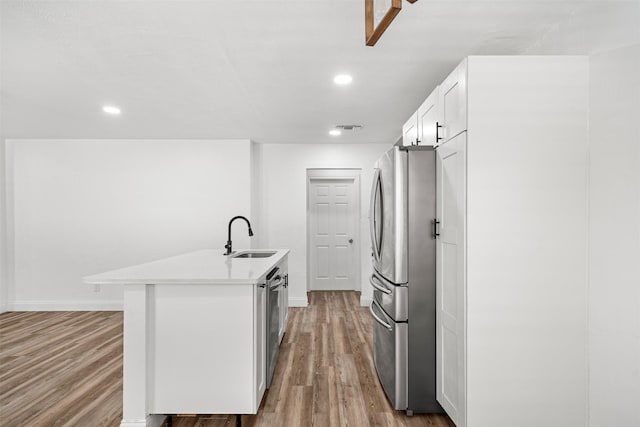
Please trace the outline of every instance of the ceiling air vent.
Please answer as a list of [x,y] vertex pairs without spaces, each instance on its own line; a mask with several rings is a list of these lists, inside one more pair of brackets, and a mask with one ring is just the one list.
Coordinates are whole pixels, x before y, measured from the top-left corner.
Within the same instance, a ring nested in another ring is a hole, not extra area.
[[354,132],[362,130],[363,126],[364,125],[352,124],[343,124],[341,125],[336,125],[335,128],[338,129],[345,131],[349,131]]

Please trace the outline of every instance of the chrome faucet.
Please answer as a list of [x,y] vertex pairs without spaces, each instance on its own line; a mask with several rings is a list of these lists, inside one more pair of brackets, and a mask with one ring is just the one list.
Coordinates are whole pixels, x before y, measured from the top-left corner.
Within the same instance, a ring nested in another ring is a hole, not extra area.
[[233,222],[237,219],[242,219],[247,223],[248,229],[248,234],[249,236],[253,236],[253,231],[252,233],[251,225],[249,221],[246,217],[242,216],[235,216],[229,221],[228,228],[228,238],[226,246],[225,244],[226,253],[223,255],[229,255],[233,253],[232,249],[231,232],[231,227]]

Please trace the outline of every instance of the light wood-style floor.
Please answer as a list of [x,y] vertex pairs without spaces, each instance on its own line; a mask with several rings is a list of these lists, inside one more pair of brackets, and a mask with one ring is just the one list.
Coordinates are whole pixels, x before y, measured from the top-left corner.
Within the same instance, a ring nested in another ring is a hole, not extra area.
[[13,427],[34,426],[118,426],[122,416],[122,312],[12,312],[0,314],[0,425]]
[[[122,312],[14,312],[0,314],[0,426],[118,426],[122,415]],[[273,382],[265,396],[258,414],[242,416],[243,426],[317,426],[321,427],[354,426],[454,427],[453,423],[444,415],[416,415],[408,418],[403,412],[392,410],[377,379],[372,356],[372,321],[367,309],[359,306],[359,294],[354,292],[313,292],[309,294],[310,306],[306,308],[290,308],[288,330],[283,340]],[[174,417],[173,425],[177,427],[218,427],[236,425],[234,416],[210,415],[197,417]]]

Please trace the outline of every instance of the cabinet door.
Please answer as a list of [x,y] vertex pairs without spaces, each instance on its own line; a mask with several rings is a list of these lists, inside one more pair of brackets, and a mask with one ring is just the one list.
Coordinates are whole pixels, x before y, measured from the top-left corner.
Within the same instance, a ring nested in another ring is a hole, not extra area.
[[439,131],[438,122],[440,121],[438,107],[438,86],[423,103],[419,108],[417,112],[417,138],[419,145],[434,146],[441,141],[442,136]]
[[465,348],[466,332],[465,309],[466,305],[465,258],[466,174],[466,131],[438,146],[436,159],[437,181],[437,206],[439,225],[439,233],[436,256],[436,331],[437,353],[436,360],[437,372],[436,376],[437,388],[436,396],[438,401],[458,427],[463,427],[466,423],[466,393]]
[[449,140],[467,129],[467,60],[465,59],[459,64],[443,82],[439,88],[439,105],[441,117],[439,124],[443,127],[438,129],[442,132],[442,142]]
[[261,282],[256,286],[255,297],[255,342],[255,361],[256,383],[256,392],[255,411],[259,407],[266,388],[266,359],[267,355],[266,336],[267,315],[266,310],[266,286],[265,282]]
[[[256,299],[256,286],[227,283],[211,285],[181,283],[177,284],[148,285],[144,287],[146,295],[142,303],[153,309],[146,319],[153,326],[142,333],[148,337],[146,364],[147,389],[146,393],[148,413],[164,414],[189,413],[250,413],[257,410],[256,393],[257,358],[256,345],[260,336],[257,332]],[[125,373],[145,379],[144,364],[142,371]],[[259,400],[264,390],[264,384],[258,395]],[[135,316],[132,322],[139,322]]]
[[407,121],[403,126],[402,131],[402,142],[404,146],[416,145],[417,143],[418,128],[417,123],[417,112],[415,112]]
[[283,272],[284,284],[281,290],[279,295],[280,299],[280,311],[279,322],[280,320],[279,329],[279,341],[282,341],[284,335],[286,331],[287,320],[288,316],[288,282],[289,278],[285,268]]

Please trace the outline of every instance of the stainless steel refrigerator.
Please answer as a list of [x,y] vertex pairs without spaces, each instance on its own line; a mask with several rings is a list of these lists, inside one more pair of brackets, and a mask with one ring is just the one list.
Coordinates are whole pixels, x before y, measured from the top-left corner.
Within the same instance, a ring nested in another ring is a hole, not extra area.
[[436,246],[435,242],[436,188],[435,151],[430,147],[401,147],[395,146],[381,157],[375,164],[370,211],[373,269],[370,279],[374,292],[370,310],[374,320],[374,359],[378,376],[387,396],[395,409],[406,410],[408,414],[443,412],[436,400],[436,289]]

